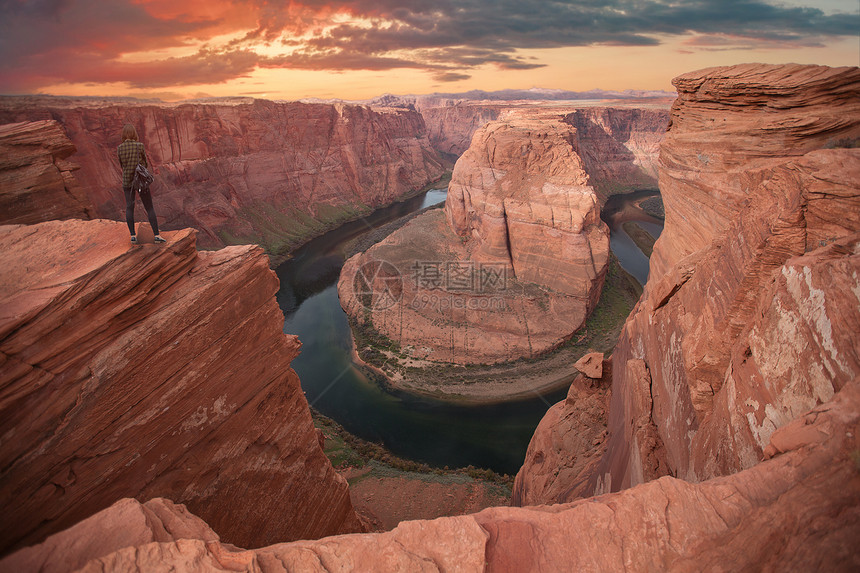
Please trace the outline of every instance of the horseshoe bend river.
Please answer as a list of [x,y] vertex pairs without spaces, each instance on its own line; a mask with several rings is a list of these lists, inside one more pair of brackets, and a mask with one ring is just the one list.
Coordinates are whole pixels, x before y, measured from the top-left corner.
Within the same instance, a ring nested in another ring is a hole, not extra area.
[[[416,211],[445,200],[445,189],[430,191],[377,211],[362,219],[348,223],[307,243],[276,269],[281,284],[277,300],[285,315],[284,332],[298,335],[303,345],[301,353],[291,364],[299,376],[309,404],[324,415],[335,420],[351,433],[369,441],[381,443],[396,455],[435,466],[455,468],[471,465],[513,475],[521,466],[531,436],[547,409],[566,395],[566,389],[523,400],[482,405],[466,405],[384,390],[353,364],[351,356],[351,333],[347,318],[339,303],[336,284],[351,243],[383,225]],[[657,191],[640,192],[629,195],[611,197],[604,210],[604,218],[610,226],[612,248],[624,268],[643,284],[647,278],[648,260],[621,227],[621,221],[635,219],[653,235],[658,235],[663,223],[638,211],[637,202],[647,197],[657,195]]]

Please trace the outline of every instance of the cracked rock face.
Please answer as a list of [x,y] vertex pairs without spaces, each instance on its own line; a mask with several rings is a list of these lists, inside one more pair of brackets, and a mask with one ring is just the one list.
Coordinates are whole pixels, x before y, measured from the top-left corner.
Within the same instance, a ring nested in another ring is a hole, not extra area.
[[[857,68],[746,65],[688,73],[674,80],[680,94],[673,107],[672,124],[661,148],[661,189],[668,224],[655,247],[649,280],[641,299],[626,324],[612,358],[612,396],[608,420],[609,439],[602,461],[595,466],[582,495],[618,490],[667,474],[696,482],[750,468],[761,461],[772,434],[814,406],[822,404],[860,374],[860,150],[837,147],[860,137],[860,72]],[[558,468],[590,452],[578,450],[560,456]],[[530,503],[557,501],[555,497],[532,496]]]
[[274,298],[279,284],[261,248],[253,246],[231,247],[219,251],[197,252],[194,230],[166,232],[167,244],[130,246],[126,224],[98,220],[53,222],[0,227],[4,269],[0,279],[0,504],[4,518],[0,524],[0,552],[34,543],[105,508],[122,497],[148,498],[164,496],[187,505],[229,542],[247,546],[361,530],[348,496],[347,482],[336,473],[322,452],[299,381],[289,364],[301,347],[296,337],[282,334],[283,316]]

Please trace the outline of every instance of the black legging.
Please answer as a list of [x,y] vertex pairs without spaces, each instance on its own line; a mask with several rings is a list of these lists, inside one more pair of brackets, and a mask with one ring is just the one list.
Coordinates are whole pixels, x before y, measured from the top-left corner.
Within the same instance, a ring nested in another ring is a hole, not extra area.
[[[126,201],[126,219],[129,230],[132,236],[136,235],[134,224],[135,191],[131,187],[123,187]],[[159,236],[159,230],[155,211],[153,206],[150,192],[147,190],[139,192],[142,203],[145,209],[154,234]]]

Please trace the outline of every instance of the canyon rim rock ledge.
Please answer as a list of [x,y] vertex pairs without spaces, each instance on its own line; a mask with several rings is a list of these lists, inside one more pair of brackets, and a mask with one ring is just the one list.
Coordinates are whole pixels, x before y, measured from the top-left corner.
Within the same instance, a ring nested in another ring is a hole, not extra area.
[[301,347],[296,337],[282,333],[283,316],[274,299],[278,282],[259,246],[236,246],[213,252],[197,252],[194,230],[167,232],[168,244],[131,247],[124,222],[70,220],[0,227],[4,269],[0,278],[0,495],[2,552],[36,542],[129,496],[142,500],[163,496],[185,504],[231,543],[248,546],[362,530],[349,499],[347,482],[335,472],[323,453],[299,381],[289,364]]
[[[752,64],[687,73],[673,80],[679,92],[672,111],[672,124],[661,146],[660,188],[666,210],[666,225],[651,257],[651,275],[638,305],[628,319],[613,355],[607,440],[577,449],[565,449],[579,431],[576,399],[557,404],[536,431],[513,491],[517,504],[555,503],[629,487],[667,474],[694,482],[754,467],[765,457],[772,434],[814,406],[826,403],[860,373],[860,148],[860,69],[794,65],[778,66]],[[593,458],[595,450],[605,453],[598,464],[577,465],[576,459]],[[840,487],[855,488],[857,473]]]

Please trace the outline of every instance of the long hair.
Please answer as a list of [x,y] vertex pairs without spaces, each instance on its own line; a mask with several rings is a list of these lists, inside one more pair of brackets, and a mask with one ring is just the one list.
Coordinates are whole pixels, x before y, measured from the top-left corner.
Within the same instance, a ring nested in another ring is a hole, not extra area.
[[123,126],[121,137],[123,141],[130,140],[134,141],[138,141],[138,136],[137,132],[135,128],[132,124],[125,124],[124,128]]

